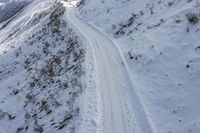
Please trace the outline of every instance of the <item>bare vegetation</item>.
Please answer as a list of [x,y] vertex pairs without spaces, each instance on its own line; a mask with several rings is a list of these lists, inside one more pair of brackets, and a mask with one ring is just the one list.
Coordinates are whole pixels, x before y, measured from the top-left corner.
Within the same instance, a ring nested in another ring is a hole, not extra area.
[[196,13],[192,13],[194,12],[190,13],[187,13],[186,16],[189,23],[193,24],[197,24],[199,21],[199,15]]

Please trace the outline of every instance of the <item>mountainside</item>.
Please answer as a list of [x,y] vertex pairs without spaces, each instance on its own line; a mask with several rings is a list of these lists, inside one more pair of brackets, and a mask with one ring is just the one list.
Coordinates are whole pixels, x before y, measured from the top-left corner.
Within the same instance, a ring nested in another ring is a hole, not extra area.
[[200,40],[198,39],[200,34],[200,1],[196,0],[82,0],[78,6],[79,15],[85,20],[112,38],[122,53],[130,69],[134,84],[146,111],[153,130],[153,132],[160,133],[198,133],[200,130],[200,120],[199,116],[200,108],[197,106],[199,102],[200,98]]
[[200,133],[200,109],[199,105],[200,97],[200,0],[0,0],[0,114],[0,133]]
[[18,1],[12,1],[4,0],[0,0],[0,23],[12,17],[25,7],[30,1],[31,0],[27,1],[29,0],[26,1],[24,0]]
[[[80,109],[79,104],[77,100],[81,95],[84,88],[85,80],[82,80],[85,70],[84,66],[85,62],[85,47],[79,37],[72,29],[70,25],[66,22],[65,15],[66,9],[58,2],[51,0],[35,0],[27,4],[19,2],[4,3],[6,8],[1,9],[0,14],[4,16],[1,20],[4,21],[0,30],[0,113],[0,132],[3,133],[33,133],[31,132],[38,133],[74,132],[80,121],[79,113]],[[10,19],[13,16],[14,14],[14,18]]]

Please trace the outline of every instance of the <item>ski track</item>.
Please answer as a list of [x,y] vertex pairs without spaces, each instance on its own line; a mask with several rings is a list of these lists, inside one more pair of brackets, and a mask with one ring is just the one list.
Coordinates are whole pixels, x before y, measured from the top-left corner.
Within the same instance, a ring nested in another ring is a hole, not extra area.
[[[102,111],[102,123],[101,121],[103,127],[102,132],[107,133],[132,133],[136,132],[143,133],[150,133],[154,132],[152,122],[148,118],[146,111],[142,104],[141,105],[142,101],[139,95],[137,94],[132,82],[131,82],[133,78],[128,74],[129,70],[128,71],[127,65],[122,56],[119,50],[115,45],[112,40],[105,35],[101,32],[80,18],[78,16],[74,7],[66,6],[67,10],[67,15],[68,21],[70,21],[88,40],[91,46],[91,48],[94,54],[94,68],[97,74],[97,87],[101,92],[102,106],[98,106],[103,108]],[[96,125],[100,127],[102,125]],[[88,126],[84,128],[89,128]]]

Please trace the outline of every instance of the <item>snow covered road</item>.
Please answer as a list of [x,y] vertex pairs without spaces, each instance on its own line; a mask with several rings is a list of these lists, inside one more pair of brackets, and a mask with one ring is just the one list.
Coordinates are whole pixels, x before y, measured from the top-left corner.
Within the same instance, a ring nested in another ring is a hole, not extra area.
[[110,39],[90,25],[85,22],[76,15],[75,7],[68,7],[67,13],[68,19],[89,41],[92,49],[95,62],[94,63],[96,73],[97,72],[98,78],[93,80],[97,80],[97,88],[101,90],[102,105],[103,109],[102,110],[102,127],[103,127],[102,131],[105,133],[132,133],[136,132],[145,133],[151,133],[152,131],[151,127],[144,108],[141,103],[140,99],[137,93],[133,90],[133,86],[127,69],[126,64],[123,60],[117,48],[114,43]]

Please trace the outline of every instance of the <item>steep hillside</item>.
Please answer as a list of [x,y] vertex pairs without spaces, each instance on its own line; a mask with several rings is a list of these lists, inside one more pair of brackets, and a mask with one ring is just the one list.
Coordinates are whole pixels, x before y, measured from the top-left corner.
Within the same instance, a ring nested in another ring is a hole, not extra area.
[[[80,120],[79,111],[80,113],[80,108],[78,102],[77,102],[83,91],[85,82],[82,78],[85,72],[85,48],[80,40],[79,36],[73,31],[70,25],[66,22],[65,15],[65,8],[60,3],[53,0],[35,0],[22,8],[18,3],[16,9],[8,9],[12,11],[11,15],[4,17],[5,21],[15,14],[15,17],[7,23],[2,26],[0,30],[0,113],[0,132],[3,133],[51,133],[63,132],[72,133],[79,126]],[[7,10],[2,10],[0,14],[7,14]],[[18,12],[18,6],[19,6],[20,12]]]
[[0,0],[0,23],[12,17],[25,7],[30,1],[31,0],[27,1],[29,0],[25,1],[24,0],[16,1],[12,1],[4,0]]
[[198,105],[200,98],[200,42],[199,38],[200,32],[200,1],[196,0],[82,0],[78,6],[79,15],[85,20],[110,37],[115,43],[124,56],[129,67],[138,93],[148,115],[153,131],[157,133],[199,133],[200,129],[200,120],[199,115],[200,109]]

